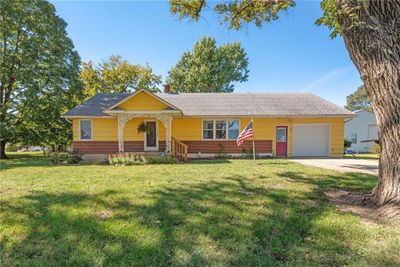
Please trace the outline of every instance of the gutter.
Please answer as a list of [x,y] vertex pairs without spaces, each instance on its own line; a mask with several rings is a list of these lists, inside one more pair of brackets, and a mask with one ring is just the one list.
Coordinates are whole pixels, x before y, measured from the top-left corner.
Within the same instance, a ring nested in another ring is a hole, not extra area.
[[[309,115],[305,114],[297,115],[287,115],[283,114],[271,115],[259,115],[243,114],[239,115],[235,114],[215,115],[205,114],[187,115],[180,111],[173,110],[163,111],[120,111],[112,110],[104,112],[107,114],[132,114],[132,113],[140,115],[161,113],[168,114],[178,114],[182,113],[182,117],[199,118],[205,118],[203,117],[212,118],[225,118],[229,117],[242,118],[250,117],[263,118],[328,118],[326,117],[333,118],[337,117],[342,118],[347,118],[346,122],[354,118],[357,114],[353,113],[347,114],[317,114]],[[91,118],[116,118],[112,116],[93,116],[77,115],[75,116],[62,116],[60,117],[68,119]]]

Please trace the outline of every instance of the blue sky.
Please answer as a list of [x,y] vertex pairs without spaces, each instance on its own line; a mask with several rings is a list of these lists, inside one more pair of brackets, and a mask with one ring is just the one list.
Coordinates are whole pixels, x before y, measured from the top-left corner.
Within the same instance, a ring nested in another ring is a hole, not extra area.
[[345,105],[346,96],[355,90],[362,83],[358,73],[350,59],[342,38],[330,39],[328,28],[315,26],[314,22],[321,14],[318,1],[301,1],[279,20],[260,29],[250,24],[239,32],[228,30],[226,26],[219,24],[219,18],[210,12],[206,12],[201,20],[197,23],[186,20],[180,21],[169,13],[169,5],[167,1],[63,1],[53,1],[59,15],[68,23],[67,31],[80,55],[82,60],[98,62],[112,54],[118,54],[134,64],[150,64],[156,74],[160,74],[165,78],[170,68],[174,66],[184,51],[189,50],[203,36],[214,36],[219,44],[237,41],[241,42],[249,58],[249,81],[237,84],[235,92],[290,91],[309,91],[340,105]]

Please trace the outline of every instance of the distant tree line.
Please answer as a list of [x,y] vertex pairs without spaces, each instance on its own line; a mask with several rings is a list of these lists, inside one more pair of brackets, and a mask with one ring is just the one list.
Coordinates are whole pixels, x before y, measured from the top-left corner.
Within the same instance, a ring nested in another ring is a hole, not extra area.
[[351,111],[361,110],[365,110],[372,111],[372,105],[364,86],[362,85],[353,93],[348,96],[347,97],[347,103],[345,107],[347,109]]
[[[215,38],[211,37],[204,37],[194,45],[193,51],[185,51],[175,66],[171,68],[166,79],[166,83],[170,84],[171,91],[176,93],[181,92],[234,92],[234,83],[247,81],[248,77],[248,59],[245,52],[240,43],[225,44],[219,47],[217,46]],[[134,65],[123,59],[118,55],[113,55],[108,58],[99,64],[95,65],[91,61],[83,63],[80,77],[84,85],[84,93],[87,98],[92,96],[99,92],[106,93],[122,93],[133,92],[139,89],[145,89],[153,92],[157,92],[161,83],[161,75],[154,74],[152,69],[149,65],[143,66],[138,64]]]

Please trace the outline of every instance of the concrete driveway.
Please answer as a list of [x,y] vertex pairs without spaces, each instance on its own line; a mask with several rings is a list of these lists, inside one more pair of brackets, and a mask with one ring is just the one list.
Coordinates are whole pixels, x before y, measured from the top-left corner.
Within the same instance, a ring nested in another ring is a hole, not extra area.
[[322,158],[300,158],[298,159],[290,159],[292,161],[306,165],[311,166],[334,170],[342,172],[357,172],[378,175],[378,160],[349,159],[344,159]]

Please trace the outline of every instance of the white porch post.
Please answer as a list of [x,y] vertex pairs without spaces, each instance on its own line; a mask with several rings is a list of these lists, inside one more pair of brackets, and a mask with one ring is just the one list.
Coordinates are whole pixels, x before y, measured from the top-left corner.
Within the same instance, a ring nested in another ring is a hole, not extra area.
[[124,142],[123,131],[126,123],[130,118],[124,114],[118,114],[118,151],[120,152],[124,152]]
[[166,147],[165,151],[166,155],[170,155],[171,153],[171,148],[172,130],[172,115],[170,114],[162,114],[155,117],[162,122],[166,130]]
[[124,152],[124,129],[125,125],[123,117],[123,115],[119,114],[118,115],[118,152]]
[[168,127],[166,129],[166,154],[169,155],[171,154],[171,147],[172,131],[172,117],[173,116],[169,115],[168,122]]

